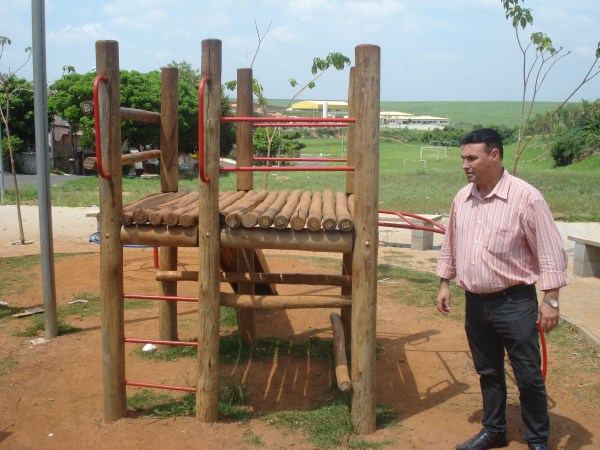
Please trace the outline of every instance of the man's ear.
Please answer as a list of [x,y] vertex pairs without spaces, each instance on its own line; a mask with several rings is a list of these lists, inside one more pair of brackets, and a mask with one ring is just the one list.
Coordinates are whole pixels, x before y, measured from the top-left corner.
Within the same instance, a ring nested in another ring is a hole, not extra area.
[[490,152],[490,155],[494,160],[498,158],[499,160],[500,158],[500,151],[498,148],[494,147]]

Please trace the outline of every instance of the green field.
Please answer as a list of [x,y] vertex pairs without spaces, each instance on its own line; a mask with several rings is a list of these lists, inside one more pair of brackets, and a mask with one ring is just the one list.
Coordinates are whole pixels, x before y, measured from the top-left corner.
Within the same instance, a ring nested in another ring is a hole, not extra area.
[[[454,194],[466,183],[457,147],[439,148],[439,156],[437,150],[424,150],[422,163],[420,145],[381,141],[380,146],[379,209],[384,209],[422,214],[447,214]],[[553,161],[548,152],[546,142],[538,137],[525,152],[518,167],[518,175],[536,186],[544,195],[557,219],[568,221],[600,221],[600,155],[595,155],[568,167],[553,168]],[[272,172],[268,178],[268,190],[297,189],[316,191],[327,189],[345,191],[345,176],[343,172]],[[52,205],[57,206],[86,206],[98,204],[98,179],[93,176],[52,187]],[[159,190],[158,180],[124,178],[123,183],[123,201],[128,203],[142,196]],[[308,146],[303,150],[304,154],[331,156],[342,156],[342,139],[328,138],[324,139],[302,139]],[[36,185],[24,185],[20,190],[23,202],[37,202]],[[235,189],[235,175],[223,173],[220,178],[220,190]],[[180,180],[180,189],[197,190],[197,178],[190,176]],[[505,149],[505,166],[511,169],[514,155],[514,145],[508,145]],[[264,185],[264,173],[255,173],[255,189],[261,189]],[[14,203],[14,195],[9,191],[5,195],[7,203]]]
[[[421,101],[408,102],[396,101],[381,101],[381,111],[397,111],[420,115],[428,115],[442,117],[448,117],[453,124],[466,124],[487,126],[492,125],[505,125],[511,127],[518,126],[521,104],[517,101],[493,102],[481,101],[477,102]],[[554,110],[561,103],[557,102],[537,102],[534,106],[534,115]],[[288,105],[288,100],[278,99],[270,99],[268,103],[278,106],[284,106]]]

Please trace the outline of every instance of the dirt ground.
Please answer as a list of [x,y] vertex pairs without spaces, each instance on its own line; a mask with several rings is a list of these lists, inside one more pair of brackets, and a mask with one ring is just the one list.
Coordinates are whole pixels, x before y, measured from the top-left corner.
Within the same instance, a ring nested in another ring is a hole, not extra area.
[[[132,414],[114,423],[103,423],[102,366],[99,316],[75,316],[69,317],[69,323],[82,328],[83,332],[63,336],[39,345],[31,344],[31,338],[16,337],[13,332],[25,326],[25,319],[11,319],[7,326],[0,326],[0,359],[9,357],[18,363],[0,378],[0,447],[20,449],[121,448],[161,448],[238,449],[242,448],[295,449],[315,448],[301,432],[277,428],[258,418],[237,422],[222,420],[215,424],[200,424],[193,418],[155,419]],[[448,449],[480,430],[481,407],[478,380],[474,372],[461,321],[438,316],[432,308],[409,307],[394,300],[385,286],[380,285],[377,312],[377,340],[380,351],[377,363],[377,403],[399,412],[398,422],[365,437],[369,442],[386,442],[384,448],[405,449]],[[304,410],[333,397],[334,373],[326,364],[308,359],[281,357],[270,361],[221,366],[221,375],[245,384],[250,393],[250,406],[257,415],[266,411]],[[600,449],[600,405],[578,394],[578,386],[595,382],[592,375],[568,373],[568,361],[549,358],[548,388],[552,427],[551,448],[572,449]],[[314,336],[330,338],[329,310],[293,310],[285,312],[258,313],[258,335],[284,338],[304,339]],[[99,254],[81,254],[57,259],[55,267],[57,302],[63,306],[83,292],[98,293]],[[129,343],[126,348],[126,379],[170,384],[185,385],[195,380],[195,361],[155,362],[140,359],[132,354],[136,346]],[[125,291],[157,294],[151,250],[127,249],[125,253]],[[126,311],[126,336],[152,338],[158,335],[157,306]],[[323,260],[268,254],[271,271],[323,272]],[[510,449],[526,448],[514,386],[511,382],[508,414]],[[180,339],[195,338],[196,307],[182,304],[179,310]],[[38,281],[20,295],[4,299],[11,306],[29,307],[43,302]],[[179,260],[192,271],[196,261],[194,254],[181,251]],[[180,295],[196,295],[196,284],[180,283]],[[280,293],[297,293],[302,288],[280,286]],[[312,293],[328,290],[311,287]],[[430,261],[419,261],[425,269]],[[138,389],[129,387],[128,396]],[[399,256],[406,263],[410,258]]]

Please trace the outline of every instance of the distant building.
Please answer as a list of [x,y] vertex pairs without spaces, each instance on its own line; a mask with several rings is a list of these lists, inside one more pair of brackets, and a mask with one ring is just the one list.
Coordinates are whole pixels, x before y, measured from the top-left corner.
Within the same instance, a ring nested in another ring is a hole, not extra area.
[[313,118],[315,115],[325,118],[329,117],[331,114],[336,115],[342,114],[347,115],[348,107],[348,103],[344,101],[329,101],[311,100],[309,101],[302,101],[292,104],[288,111],[299,110],[309,110],[313,111]]
[[403,128],[419,130],[426,130],[441,129],[449,125],[449,119],[447,118],[431,116],[420,116],[407,113],[392,111],[382,111],[380,114],[380,127],[385,128]]

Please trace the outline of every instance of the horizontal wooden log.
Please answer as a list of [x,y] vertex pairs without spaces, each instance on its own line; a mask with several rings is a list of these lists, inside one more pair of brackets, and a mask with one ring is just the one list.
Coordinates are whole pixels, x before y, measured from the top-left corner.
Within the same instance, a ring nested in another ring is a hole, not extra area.
[[245,248],[276,249],[301,250],[319,252],[331,252],[348,253],[352,252],[353,240],[353,233],[343,233],[338,231],[326,232],[323,231],[313,232],[306,230],[295,231],[290,229],[283,230],[267,229],[247,229],[243,228],[233,229],[226,228],[221,231],[221,245],[226,247]]
[[184,247],[198,247],[198,234],[197,227],[168,227],[164,225],[158,226],[141,225],[133,227],[121,227],[121,239],[123,244],[157,246]]
[[304,296],[282,295],[270,296],[272,295],[247,295],[239,294],[221,293],[220,298],[220,302],[221,306],[241,308],[268,309],[290,309],[313,308],[336,308],[344,306],[351,306],[352,302],[350,296],[333,295],[331,296]]
[[[311,232],[307,230],[295,231],[290,229],[284,230],[266,229],[247,229],[243,228],[235,229],[226,228],[220,231],[221,246],[236,248],[299,250],[304,251],[342,253],[351,253],[353,244],[353,233],[346,233],[337,231],[329,232]],[[197,226],[189,227],[174,226],[176,227],[141,225],[133,227],[121,227],[121,238],[124,244],[158,246],[185,247],[194,247],[198,246]]]
[[161,115],[159,112],[155,112],[132,108],[120,107],[121,120],[132,120],[144,122],[159,123],[161,122]]
[[[250,273],[222,272],[220,275],[220,281],[232,283],[243,282],[278,284],[299,284],[314,285],[337,286],[351,286],[351,276],[345,275],[312,274],[292,273]],[[180,281],[198,281],[198,271],[162,271],[158,270],[156,274],[156,281],[171,281],[175,282]]]
[[347,392],[351,389],[352,385],[351,379],[349,373],[346,352],[346,348],[344,330],[341,318],[338,313],[331,313],[330,318],[333,334],[333,345],[335,369],[337,384],[339,389],[343,392]]
[[[121,156],[121,165],[125,166],[144,161],[161,157],[161,150],[149,150],[135,153],[125,154]],[[85,169],[94,171],[97,170],[97,161],[96,157],[87,157],[84,161],[83,165]]]

